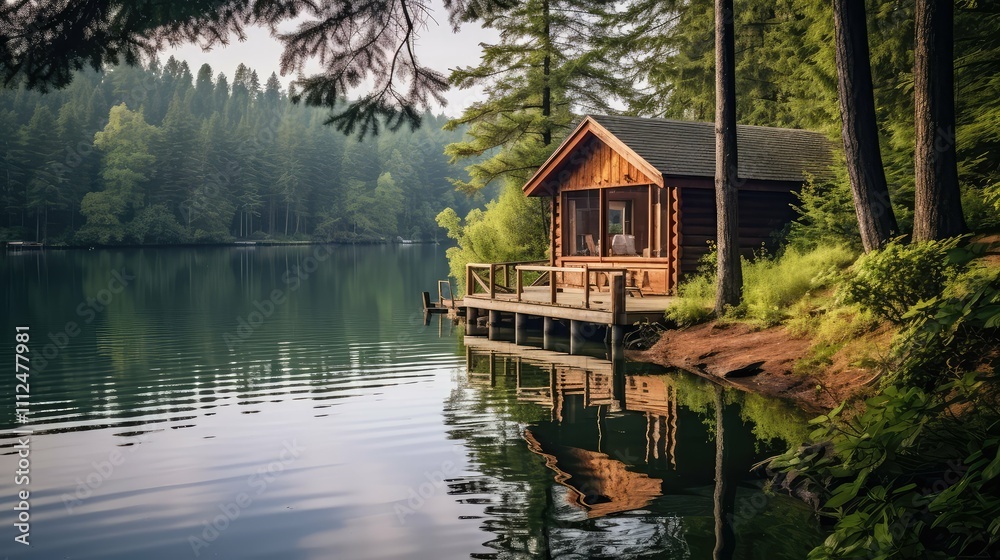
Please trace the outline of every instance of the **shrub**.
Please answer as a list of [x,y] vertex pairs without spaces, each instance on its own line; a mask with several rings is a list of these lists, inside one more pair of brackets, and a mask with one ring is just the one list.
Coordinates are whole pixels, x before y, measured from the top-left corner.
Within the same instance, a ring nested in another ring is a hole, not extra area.
[[904,316],[909,325],[896,338],[893,345],[893,355],[897,367],[884,379],[888,383],[899,383],[928,388],[949,374],[976,368],[1000,347],[1000,269],[983,266],[977,266],[953,278],[944,288],[941,295],[919,303]]
[[745,309],[744,317],[766,328],[775,325],[792,315],[791,308],[800,300],[814,291],[829,287],[840,279],[844,269],[854,261],[856,254],[842,245],[820,247],[807,252],[789,248],[780,258],[758,258],[751,262],[744,260],[743,267],[744,288],[742,305]]
[[677,297],[666,310],[665,315],[666,319],[681,327],[691,326],[709,320],[713,314],[716,285],[716,275],[715,271],[717,255],[714,244],[710,244],[710,251],[700,258],[697,274],[689,278],[678,287]]
[[956,258],[955,251],[961,238],[953,238],[948,240],[923,242],[905,245],[898,239],[891,242],[883,249],[866,254],[859,259],[854,268],[854,273],[843,286],[843,294],[846,301],[855,302],[884,319],[900,324],[904,323],[904,315],[918,302],[938,296],[944,288],[946,283],[958,273],[963,262]]
[[[884,388],[881,394],[866,401],[866,411],[847,421],[842,416],[843,405],[811,422],[818,427],[810,437],[811,443],[771,459],[769,467],[779,471],[784,485],[806,496],[817,492],[821,502],[820,513],[837,521],[831,535],[808,558],[901,558],[996,557],[1000,552],[1000,441],[995,432],[1000,415],[987,385],[995,382],[966,377],[940,386],[933,391],[893,386]],[[955,409],[967,411],[957,418],[953,413]]]
[[857,249],[861,248],[858,224],[845,165],[835,166],[836,174],[832,181],[820,181],[810,176],[800,191],[794,194],[798,200],[793,206],[799,216],[790,226],[787,240],[790,246],[805,250],[809,250],[825,244],[845,245]]
[[466,263],[478,262],[482,263],[539,260],[544,259],[548,248],[548,234],[536,199],[527,198],[516,183],[508,182],[497,199],[488,203],[485,210],[472,209],[463,221],[453,209],[448,208],[438,214],[436,219],[439,226],[447,230],[448,237],[456,240],[458,246],[450,248],[446,251],[452,277],[458,282],[457,293],[465,293]]

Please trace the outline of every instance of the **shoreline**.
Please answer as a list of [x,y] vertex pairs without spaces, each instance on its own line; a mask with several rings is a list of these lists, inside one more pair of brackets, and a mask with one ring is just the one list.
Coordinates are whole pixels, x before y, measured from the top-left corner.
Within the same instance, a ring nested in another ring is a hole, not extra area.
[[665,331],[650,349],[629,351],[630,358],[679,369],[722,385],[791,402],[808,412],[821,414],[862,393],[877,376],[870,370],[850,365],[846,359],[836,359],[830,364],[809,373],[795,372],[797,362],[808,358],[813,343],[811,339],[793,335],[781,326],[755,330],[748,325],[739,323],[722,324],[710,322],[683,329]]

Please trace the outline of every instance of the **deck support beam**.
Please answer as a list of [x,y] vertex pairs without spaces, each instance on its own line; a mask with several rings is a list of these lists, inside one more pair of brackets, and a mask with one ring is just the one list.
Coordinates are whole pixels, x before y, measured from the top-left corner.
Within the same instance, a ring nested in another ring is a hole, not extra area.
[[481,336],[486,333],[478,326],[478,319],[481,314],[481,310],[473,307],[466,307],[466,333],[470,336]]
[[612,413],[627,409],[625,400],[626,390],[625,365],[624,351],[619,347],[612,346],[612,391],[613,403],[609,409]]
[[582,352],[585,339],[584,336],[584,332],[586,323],[582,321],[572,320],[570,323],[570,355],[577,355]]
[[515,343],[518,345],[523,345],[527,343],[527,333],[528,315],[523,313],[515,313]]
[[555,350],[555,341],[556,321],[554,318],[546,316],[543,320],[543,349],[552,351]]
[[494,310],[489,310],[488,329],[488,340],[499,340],[499,329],[501,320],[500,315],[500,311]]

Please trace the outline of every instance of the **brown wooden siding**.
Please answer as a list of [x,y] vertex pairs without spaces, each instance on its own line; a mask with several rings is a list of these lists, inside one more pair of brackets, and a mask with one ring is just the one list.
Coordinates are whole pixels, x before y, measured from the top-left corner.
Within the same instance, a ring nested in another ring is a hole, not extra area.
[[595,138],[585,143],[563,168],[557,172],[559,190],[575,190],[621,186],[633,186],[652,183],[654,182],[626,159],[603,142]]
[[[790,206],[796,199],[789,188],[782,191],[739,191],[739,231],[741,254],[748,257],[763,246],[773,250],[773,233],[795,217],[794,211]],[[680,218],[682,238],[679,242],[681,247],[680,264],[681,274],[695,273],[700,258],[708,252],[708,242],[716,238],[715,191],[710,188],[681,188],[680,193]]]

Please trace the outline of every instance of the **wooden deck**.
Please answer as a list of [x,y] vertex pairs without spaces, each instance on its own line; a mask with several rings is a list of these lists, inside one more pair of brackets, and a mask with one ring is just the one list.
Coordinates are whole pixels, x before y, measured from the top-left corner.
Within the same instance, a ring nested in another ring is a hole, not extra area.
[[467,294],[463,302],[465,306],[479,309],[524,314],[568,320],[583,321],[600,324],[630,325],[643,320],[654,322],[662,320],[664,311],[675,297],[672,296],[643,296],[635,295],[624,298],[625,308],[616,320],[612,312],[612,293],[608,291],[592,291],[589,295],[589,308],[585,303],[584,289],[578,288],[561,288],[557,291],[554,304],[550,303],[550,288],[546,286],[525,286],[519,302],[516,293],[496,293],[492,299],[485,293]]

